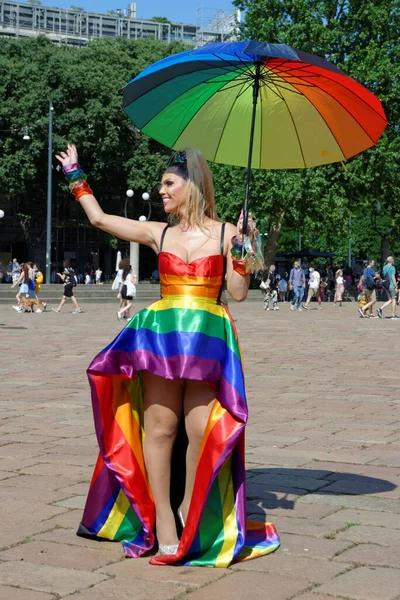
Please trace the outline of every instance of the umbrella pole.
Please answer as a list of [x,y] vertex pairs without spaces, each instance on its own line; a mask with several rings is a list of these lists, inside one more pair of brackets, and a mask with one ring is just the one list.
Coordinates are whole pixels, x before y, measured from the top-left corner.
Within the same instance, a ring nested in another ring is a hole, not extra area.
[[248,214],[249,194],[250,188],[252,159],[253,150],[254,136],[257,102],[258,98],[261,64],[257,62],[256,67],[256,71],[253,86],[253,105],[251,126],[248,159],[246,183],[245,196],[243,208],[243,233],[247,232]]

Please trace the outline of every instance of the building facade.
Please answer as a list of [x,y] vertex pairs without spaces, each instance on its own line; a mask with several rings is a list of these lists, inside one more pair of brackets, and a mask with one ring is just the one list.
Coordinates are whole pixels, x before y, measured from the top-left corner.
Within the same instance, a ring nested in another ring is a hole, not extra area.
[[197,9],[197,24],[166,22],[159,22],[149,19],[136,18],[136,3],[131,3],[125,11],[110,11],[106,13],[89,13],[78,7],[73,6],[68,9],[41,6],[39,2],[26,3],[0,0],[0,36],[24,37],[44,35],[56,43],[79,46],[87,44],[90,40],[102,37],[121,37],[133,39],[151,38],[167,42],[180,41],[197,47],[212,41],[228,41],[235,38],[236,30],[236,20],[241,18],[238,11],[228,15],[222,10]]

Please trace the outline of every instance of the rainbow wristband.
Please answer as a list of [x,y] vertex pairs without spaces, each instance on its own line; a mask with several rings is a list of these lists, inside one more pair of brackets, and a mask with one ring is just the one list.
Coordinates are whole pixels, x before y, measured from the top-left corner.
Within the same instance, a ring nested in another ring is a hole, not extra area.
[[86,180],[87,178],[86,174],[84,173],[82,169],[75,171],[71,171],[70,173],[66,174],[66,178],[68,182],[72,182],[80,180]]
[[80,170],[80,166],[78,163],[74,163],[69,165],[64,165],[63,169],[63,173],[66,175],[72,171],[75,171]]
[[245,260],[238,260],[232,259],[232,263],[234,271],[236,272],[240,275],[244,277],[248,275],[247,269],[247,265]]
[[74,196],[76,200],[78,200],[84,195],[93,195],[93,191],[91,189],[89,185],[86,181],[82,181],[72,187],[71,191]]

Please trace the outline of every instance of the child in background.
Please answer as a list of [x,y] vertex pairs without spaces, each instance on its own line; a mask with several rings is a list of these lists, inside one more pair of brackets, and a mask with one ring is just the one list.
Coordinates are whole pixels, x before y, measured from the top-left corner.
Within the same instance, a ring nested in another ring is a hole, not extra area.
[[285,302],[288,285],[287,281],[284,276],[282,276],[279,281],[278,285],[279,293],[279,298],[281,302]]

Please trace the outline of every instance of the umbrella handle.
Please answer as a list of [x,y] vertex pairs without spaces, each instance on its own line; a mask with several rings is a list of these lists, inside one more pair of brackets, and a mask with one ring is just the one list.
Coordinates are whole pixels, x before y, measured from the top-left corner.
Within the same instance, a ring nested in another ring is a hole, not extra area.
[[252,117],[250,135],[246,181],[245,197],[243,207],[243,235],[247,234],[249,196],[251,177],[252,153],[253,155],[254,136],[257,104],[259,89],[261,67],[262,63],[258,62],[256,65],[256,70],[253,85],[253,100]]

